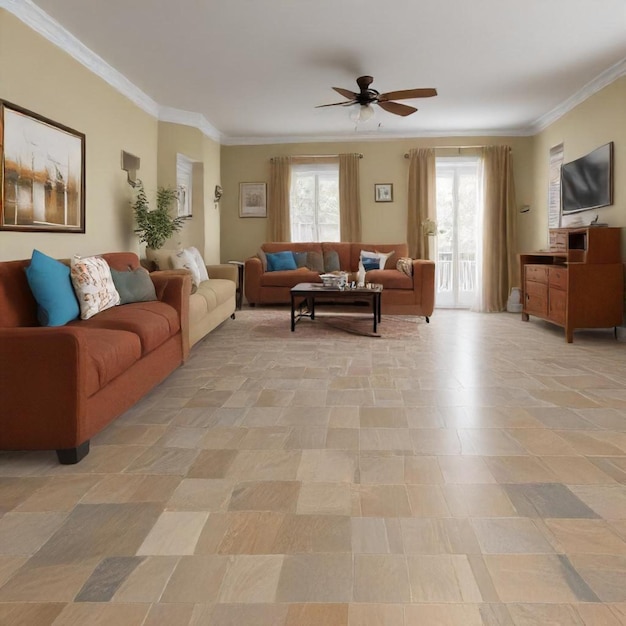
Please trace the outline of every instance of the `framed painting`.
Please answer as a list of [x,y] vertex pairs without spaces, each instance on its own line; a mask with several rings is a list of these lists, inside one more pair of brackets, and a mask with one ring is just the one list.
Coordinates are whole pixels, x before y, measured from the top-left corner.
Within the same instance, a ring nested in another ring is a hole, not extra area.
[[375,202],[393,202],[393,184],[375,184]]
[[240,183],[240,190],[239,217],[254,217],[263,218],[267,217],[266,183]]
[[85,135],[37,114],[0,99],[0,185],[0,230],[85,233]]

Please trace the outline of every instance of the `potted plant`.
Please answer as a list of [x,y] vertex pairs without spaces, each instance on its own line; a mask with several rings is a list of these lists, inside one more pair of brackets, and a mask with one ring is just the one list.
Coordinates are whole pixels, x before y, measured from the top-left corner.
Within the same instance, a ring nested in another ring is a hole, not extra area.
[[139,235],[140,241],[146,243],[148,249],[160,249],[172,235],[183,227],[185,218],[181,216],[171,217],[170,210],[172,203],[178,199],[178,190],[167,187],[158,187],[157,192],[156,209],[150,211],[148,200],[142,182],[138,179],[136,189],[136,197],[132,205],[137,227],[134,232]]

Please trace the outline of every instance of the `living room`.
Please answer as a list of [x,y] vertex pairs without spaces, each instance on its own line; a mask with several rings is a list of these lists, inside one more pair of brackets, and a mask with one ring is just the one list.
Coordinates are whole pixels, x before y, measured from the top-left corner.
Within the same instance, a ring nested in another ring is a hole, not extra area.
[[[623,343],[614,341],[612,330],[582,332],[570,347],[560,330],[539,321],[522,325],[518,316],[437,309],[431,322],[399,320],[389,338],[360,337],[303,324],[291,337],[285,308],[277,331],[271,306],[240,311],[192,349],[189,361],[94,439],[91,453],[76,466],[59,466],[52,451],[0,453],[0,623],[252,626],[412,626],[416,624],[499,625],[503,626],[625,624],[626,489]],[[0,262],[31,258],[34,247],[55,258],[128,251],[145,254],[133,230],[132,189],[119,161],[122,149],[142,160],[138,174],[152,198],[158,186],[175,186],[177,153],[194,161],[194,213],[171,244],[198,247],[208,265],[247,259],[267,240],[266,220],[239,217],[239,184],[269,181],[270,158],[359,152],[363,242],[406,242],[409,150],[437,145],[438,155],[456,154],[458,146],[508,145],[512,148],[516,198],[517,253],[543,249],[547,243],[550,148],[562,143],[566,162],[614,142],[613,205],[577,215],[626,229],[626,60],[606,67],[532,125],[505,133],[421,135],[360,140],[241,142],[223,136],[205,120],[163,106],[104,66],[89,69],[81,42],[49,24],[32,3],[0,0],[0,98],[86,134],[86,232],[73,234],[0,231]],[[392,183],[393,203],[376,203],[374,184]],[[223,198],[213,202],[215,185],[223,187]],[[333,96],[328,83],[320,97]]]

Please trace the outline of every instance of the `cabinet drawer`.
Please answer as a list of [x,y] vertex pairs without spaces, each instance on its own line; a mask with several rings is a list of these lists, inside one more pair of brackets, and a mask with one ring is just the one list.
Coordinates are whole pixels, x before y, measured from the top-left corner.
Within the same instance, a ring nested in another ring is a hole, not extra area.
[[550,288],[549,295],[549,308],[548,315],[549,319],[564,326],[566,318],[566,314],[567,292],[557,288]]
[[525,279],[528,281],[533,281],[543,283],[547,283],[548,279],[548,266],[542,265],[527,264],[525,267]]
[[550,249],[554,251],[565,252],[568,246],[568,234],[564,232],[560,232],[550,231]]
[[556,287],[565,290],[567,289],[567,268],[559,267],[549,267],[549,283],[550,287]]
[[539,296],[547,300],[548,291],[548,287],[547,283],[543,283],[530,281],[525,282],[525,291],[526,295]]

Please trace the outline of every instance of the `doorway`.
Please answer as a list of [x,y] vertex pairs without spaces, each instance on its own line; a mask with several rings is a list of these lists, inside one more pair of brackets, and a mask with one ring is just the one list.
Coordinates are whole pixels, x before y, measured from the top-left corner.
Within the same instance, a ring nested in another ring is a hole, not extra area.
[[473,304],[477,287],[477,277],[476,268],[478,233],[479,159],[475,157],[437,157],[436,162],[436,194],[437,230],[435,259],[436,265],[436,306],[444,308],[469,308]]

